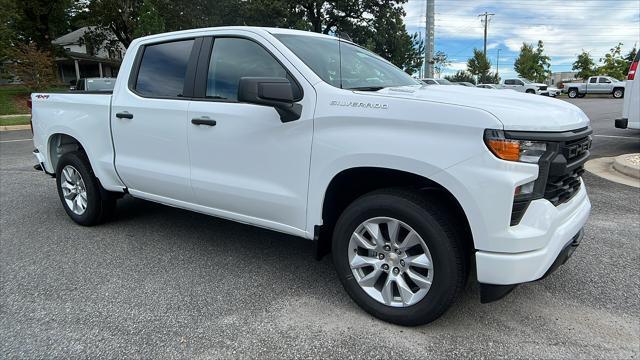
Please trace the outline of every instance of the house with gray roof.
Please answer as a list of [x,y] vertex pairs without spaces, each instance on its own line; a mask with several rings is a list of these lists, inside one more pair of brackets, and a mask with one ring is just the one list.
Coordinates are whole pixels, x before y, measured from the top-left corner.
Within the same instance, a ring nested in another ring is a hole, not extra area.
[[[104,34],[105,40],[100,44],[96,45],[86,39],[88,34],[96,31],[94,27],[83,27],[53,40],[52,44],[60,46],[64,49],[64,56],[57,57],[55,61],[57,65],[57,75],[60,81],[64,83],[75,83],[78,79],[90,77],[116,77],[125,50],[124,46],[116,40],[113,34]],[[116,46],[112,45],[116,42]]]

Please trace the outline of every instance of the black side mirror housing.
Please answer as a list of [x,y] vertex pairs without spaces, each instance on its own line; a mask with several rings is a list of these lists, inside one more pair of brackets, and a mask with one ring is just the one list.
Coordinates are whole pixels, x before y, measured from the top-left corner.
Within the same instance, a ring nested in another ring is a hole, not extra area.
[[285,78],[247,77],[243,77],[239,79],[238,96],[238,101],[242,102],[269,106],[273,106],[280,116],[282,122],[288,122],[300,119],[302,109],[302,105],[295,103],[293,95],[293,89],[289,80]]

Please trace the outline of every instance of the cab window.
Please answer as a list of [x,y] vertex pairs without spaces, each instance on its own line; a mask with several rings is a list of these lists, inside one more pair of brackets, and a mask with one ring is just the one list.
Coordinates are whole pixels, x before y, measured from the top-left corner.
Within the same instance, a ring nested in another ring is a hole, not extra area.
[[188,62],[194,42],[193,38],[188,40],[176,41],[145,46],[144,52],[141,61],[136,82],[135,89],[138,93],[144,96],[157,97],[182,97]]
[[289,79],[293,87],[293,94],[295,99],[301,99],[301,92],[298,86],[282,65],[266,50],[260,45],[250,40],[241,38],[215,38],[214,42],[208,72],[206,95],[207,98],[233,101],[237,101],[239,81],[241,77],[273,77]]

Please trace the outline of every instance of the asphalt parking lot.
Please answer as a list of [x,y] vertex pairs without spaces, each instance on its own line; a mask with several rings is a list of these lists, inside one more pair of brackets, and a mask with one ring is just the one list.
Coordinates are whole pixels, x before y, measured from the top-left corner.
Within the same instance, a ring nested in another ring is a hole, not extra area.
[[[335,275],[330,257],[314,261],[310,242],[276,233],[130,198],[119,201],[117,217],[111,223],[91,228],[78,227],[65,215],[57,196],[54,180],[34,170],[28,131],[0,132],[0,358],[210,358],[450,358],[639,358],[640,350],[640,189],[614,183],[588,173],[584,176],[594,208],[582,244],[566,265],[543,281],[522,285],[500,302],[480,305],[477,285],[470,281],[463,296],[442,318],[426,326],[407,328],[381,322],[358,308],[347,296]],[[571,100],[590,116],[594,130],[593,157],[600,157],[640,151],[640,131],[614,129],[612,120],[619,116],[623,101],[604,98],[588,98]]]

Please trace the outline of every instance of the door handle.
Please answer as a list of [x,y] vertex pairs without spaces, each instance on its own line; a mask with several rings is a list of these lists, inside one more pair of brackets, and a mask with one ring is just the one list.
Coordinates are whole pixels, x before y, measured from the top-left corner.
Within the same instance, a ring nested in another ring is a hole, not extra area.
[[191,123],[195,125],[201,125],[214,126],[218,123],[216,121],[211,119],[205,118],[195,118],[191,120]]
[[116,113],[116,117],[120,119],[133,119],[133,114],[126,112],[122,112],[120,113]]

